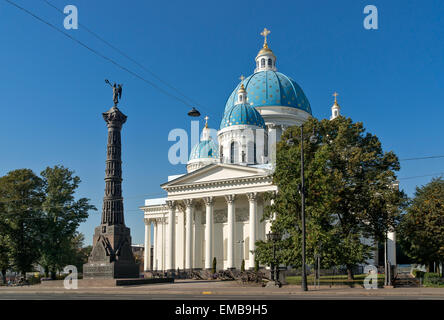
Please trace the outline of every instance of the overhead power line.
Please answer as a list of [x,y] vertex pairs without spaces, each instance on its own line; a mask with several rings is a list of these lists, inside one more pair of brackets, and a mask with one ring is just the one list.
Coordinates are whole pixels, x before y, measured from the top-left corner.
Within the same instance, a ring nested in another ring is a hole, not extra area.
[[143,77],[137,73],[120,64],[114,60],[96,50],[62,30],[57,27],[53,24],[36,15],[36,14],[10,0],[4,0],[15,7],[31,16],[72,40],[83,47],[105,60],[113,64],[119,68],[139,79],[143,81],[147,84],[163,93],[164,94],[174,99],[183,103],[188,107],[190,106],[189,102],[184,99],[177,96],[167,91],[153,82]]
[[440,172],[438,173],[428,174],[415,176],[405,177],[398,178],[398,180],[402,180],[413,179],[425,177],[436,176],[436,177],[441,176],[443,176],[444,174],[444,172]]
[[429,159],[444,158],[444,155],[438,155],[436,156],[430,156],[420,157],[410,158],[400,159],[400,161],[405,161],[418,160]]
[[[178,89],[164,80],[159,76],[149,69],[140,63],[120,49],[106,40],[88,27],[83,24],[78,23],[83,29],[92,35],[96,38],[104,43],[109,47],[117,52],[141,68],[166,86],[173,90],[187,100],[193,104],[197,106],[202,107],[192,99],[184,94]],[[62,10],[50,2],[46,0],[41,0],[48,5],[56,10],[64,16],[66,15]]]

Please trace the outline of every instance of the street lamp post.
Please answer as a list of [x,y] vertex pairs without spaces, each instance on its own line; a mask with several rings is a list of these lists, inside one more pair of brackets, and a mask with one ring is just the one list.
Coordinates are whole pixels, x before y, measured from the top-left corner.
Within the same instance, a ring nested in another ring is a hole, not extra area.
[[305,260],[306,256],[305,252],[306,244],[306,238],[305,215],[305,187],[304,168],[304,164],[303,141],[303,125],[301,125],[301,209],[302,213],[301,217],[302,221],[302,274],[302,281],[301,285],[303,291],[308,291],[307,283],[306,270],[306,262]]
[[[301,183],[300,187],[301,199],[301,212],[302,234],[302,262],[301,287],[303,291],[308,291],[307,283],[306,268],[306,256],[305,252],[306,246],[306,237],[305,214],[305,189],[304,166],[304,154],[303,143],[304,139],[303,130],[303,124],[301,124],[300,129],[300,138],[301,150],[300,154],[301,164]],[[310,139],[311,144],[316,142],[316,138],[314,134],[314,127],[313,129],[313,133]],[[287,141],[287,145],[293,145],[294,143],[291,137]]]

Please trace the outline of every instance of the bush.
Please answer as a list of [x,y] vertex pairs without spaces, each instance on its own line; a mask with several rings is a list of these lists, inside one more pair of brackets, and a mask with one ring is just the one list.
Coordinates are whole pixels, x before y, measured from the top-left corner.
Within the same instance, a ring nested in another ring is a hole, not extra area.
[[212,268],[212,272],[213,274],[216,273],[217,261],[216,257],[213,258]]
[[429,272],[430,273],[425,273],[424,278],[424,285],[427,286],[437,286],[444,285],[444,278],[440,277],[441,276],[437,273],[433,273]]
[[28,277],[28,281],[29,285],[33,285],[41,283],[41,276],[31,276],[33,277]]

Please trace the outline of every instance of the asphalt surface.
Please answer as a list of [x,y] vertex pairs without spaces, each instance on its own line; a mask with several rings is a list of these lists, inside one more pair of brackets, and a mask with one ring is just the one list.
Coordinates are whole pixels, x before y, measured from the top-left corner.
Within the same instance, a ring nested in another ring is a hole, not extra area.
[[309,287],[309,292],[302,292],[299,286],[289,285],[278,288],[268,288],[243,286],[235,282],[221,281],[192,281],[180,280],[174,283],[118,287],[94,288],[82,286],[79,280],[79,289],[67,290],[63,288],[63,281],[59,287],[47,287],[40,285],[17,287],[0,287],[0,300],[395,300],[444,300],[444,288],[388,288],[367,290],[363,288],[335,287],[323,287],[319,288]]
[[369,296],[354,296],[333,294],[309,295],[275,295],[231,295],[227,296],[221,295],[201,295],[179,294],[172,295],[170,294],[152,294],[148,295],[132,294],[103,294],[81,293],[40,293],[36,294],[22,293],[1,293],[0,300],[224,300],[228,301],[235,300],[444,300],[444,295],[440,296],[413,296],[399,295],[377,296],[373,295]]

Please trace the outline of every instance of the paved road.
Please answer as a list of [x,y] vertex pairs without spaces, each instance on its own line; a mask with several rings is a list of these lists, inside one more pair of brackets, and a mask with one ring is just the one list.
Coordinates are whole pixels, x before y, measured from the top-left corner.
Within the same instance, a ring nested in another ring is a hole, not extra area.
[[309,292],[301,292],[300,287],[291,285],[278,288],[247,287],[231,282],[198,281],[179,281],[172,284],[159,284],[123,287],[94,288],[82,287],[79,281],[79,290],[66,290],[62,287],[44,287],[39,285],[26,287],[0,287],[0,299],[53,300],[65,299],[70,300],[103,300],[107,299],[132,300],[210,300],[214,299],[223,300],[330,300],[390,300],[394,299],[401,300],[444,300],[444,288],[399,288],[368,290],[361,288],[333,287],[309,288]]
[[192,294],[114,294],[80,293],[31,293],[17,292],[9,293],[0,293],[0,300],[228,300],[318,300],[444,300],[444,295],[428,295],[420,296],[400,294],[380,295],[353,295],[331,294],[285,295],[274,294],[270,295],[259,295],[237,294],[224,295]]

